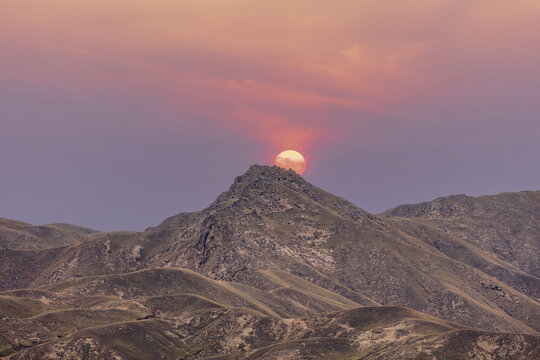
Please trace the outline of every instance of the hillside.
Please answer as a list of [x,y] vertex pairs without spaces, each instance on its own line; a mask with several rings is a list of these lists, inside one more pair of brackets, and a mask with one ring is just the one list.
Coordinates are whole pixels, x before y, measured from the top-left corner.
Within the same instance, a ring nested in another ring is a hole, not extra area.
[[494,258],[504,262],[504,267],[511,267],[515,270],[537,277],[540,273],[540,191],[526,191],[517,193],[504,193],[493,196],[470,197],[465,195],[459,195],[442,198],[429,202],[413,205],[403,205],[387,211],[383,215],[394,218],[398,221],[397,225],[401,228],[417,225],[423,225],[423,229],[437,229],[437,237],[444,236],[444,233],[454,237],[457,241],[471,246]]
[[98,232],[97,230],[68,224],[52,224],[36,226],[24,222],[0,218],[0,248],[19,249],[42,249],[74,244],[78,244],[87,239],[90,235]]
[[1,326],[0,354],[15,359],[67,358],[72,359],[100,359],[107,358],[130,359],[200,359],[222,355],[222,359],[272,359],[279,358],[302,359],[310,358],[331,359],[391,359],[436,357],[442,359],[496,358],[529,359],[539,355],[540,340],[539,336],[496,333],[469,329],[434,318],[409,309],[396,307],[358,307],[298,318],[290,318],[277,315],[273,310],[284,309],[279,300],[267,298],[265,306],[253,300],[247,288],[237,291],[228,283],[208,279],[192,272],[178,269],[156,269],[132,273],[63,282],[46,287],[42,290],[19,290],[6,292],[0,296],[0,307],[4,310]]
[[[3,352],[15,358],[42,357],[55,351],[71,352],[75,359],[86,346],[98,356],[115,354],[121,358],[155,358],[144,350],[169,358],[199,358],[222,355],[226,358],[279,358],[285,354],[291,358],[315,358],[327,350],[327,358],[399,358],[448,353],[461,343],[454,358],[492,355],[526,359],[538,351],[540,324],[540,282],[538,264],[540,249],[540,191],[475,198],[454,196],[416,205],[403,205],[379,215],[369,214],[350,203],[312,185],[293,172],[274,167],[253,165],[207,208],[197,213],[181,213],[142,233],[100,233],[63,225],[49,225],[58,231],[71,233],[55,244],[48,235],[32,244],[30,239],[10,247],[12,232],[33,234],[31,225],[6,220],[2,222],[0,261],[0,309],[5,309],[9,320],[2,330]],[[39,326],[33,341],[27,341],[20,333]],[[138,350],[127,335],[141,339]],[[88,318],[89,327],[79,325],[79,317]],[[62,331],[53,329],[48,321],[54,312],[54,324]],[[363,321],[350,323],[359,316]]]

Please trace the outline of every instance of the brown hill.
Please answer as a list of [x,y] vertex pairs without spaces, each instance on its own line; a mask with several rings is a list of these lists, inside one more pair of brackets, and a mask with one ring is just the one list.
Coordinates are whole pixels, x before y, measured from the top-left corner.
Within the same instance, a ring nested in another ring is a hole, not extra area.
[[[512,269],[515,274],[523,273],[538,277],[540,273],[540,192],[525,191],[517,193],[504,193],[493,196],[483,196],[475,198],[464,195],[451,196],[420,204],[399,206],[384,213],[385,216],[395,218],[400,228],[418,227],[420,224],[422,230],[435,232],[437,238],[452,236],[453,240],[446,239],[433,242],[435,246],[445,247],[445,243],[453,243],[478,250],[485,256],[489,256],[492,260],[502,262],[500,267]],[[538,299],[540,294],[533,295]]]
[[[524,358],[537,349],[540,320],[538,257],[540,244],[540,193],[503,194],[492,197],[474,198],[455,196],[424,204],[401,206],[380,215],[372,215],[344,200],[315,187],[293,172],[273,167],[254,165],[211,205],[200,212],[179,214],[142,233],[88,233],[83,240],[40,250],[29,246],[0,250],[0,289],[5,290],[0,308],[15,309],[19,306],[26,313],[52,306],[63,311],[74,306],[66,299],[80,299],[85,311],[93,308],[88,299],[94,299],[99,309],[114,309],[136,313],[116,313],[125,316],[125,331],[143,334],[164,345],[149,354],[190,358],[228,354],[225,358],[250,357],[279,358],[292,353],[291,358],[312,358],[323,350],[333,357],[403,358],[406,354],[442,354],[460,341],[459,356],[505,352],[509,357]],[[13,356],[40,356],[59,349],[84,348],[84,339],[90,339],[97,354],[117,354],[121,357],[145,357],[130,353],[133,343],[110,343],[110,331],[118,335],[115,324],[84,330],[68,322],[74,331],[61,334],[62,340],[51,342],[53,332],[43,335],[46,340],[19,346],[12,340],[6,341],[6,352],[18,351]],[[361,306],[380,306],[381,311],[389,311],[405,330],[402,344],[395,335],[382,337],[384,345],[365,344],[360,339],[379,336],[326,317]],[[189,342],[170,329],[201,311],[218,324],[223,332],[215,335],[206,326],[202,336],[189,333]],[[422,319],[445,327],[428,336],[395,314],[394,306],[406,307],[453,323],[445,323],[430,317]],[[337,321],[346,335],[316,333],[326,328],[319,321]],[[307,317],[311,320],[301,337],[295,337],[289,326]],[[144,317],[157,310],[168,315],[133,322],[132,316]],[[266,334],[263,330],[268,321],[281,329],[279,333]],[[252,342],[243,342],[223,329],[242,332]],[[13,331],[23,326],[15,322],[7,328]],[[212,341],[217,345],[200,348],[207,341]],[[257,319],[255,327],[244,319]]]
[[99,231],[93,229],[67,224],[52,224],[36,226],[24,222],[0,218],[0,248],[21,249],[41,249],[81,243],[88,238],[88,236]]
[[[214,357],[225,359],[305,359],[309,358],[330,359],[392,359],[415,358],[460,359],[480,358],[489,359],[531,359],[539,355],[540,340],[539,336],[497,333],[469,329],[434,318],[409,309],[396,307],[362,307],[297,318],[286,318],[272,314],[270,307],[282,308],[282,304],[269,297],[265,306],[254,302],[245,286],[239,292],[227,282],[211,280],[189,271],[177,269],[157,269],[124,274],[69,281],[47,286],[45,290],[17,290],[4,293],[0,298],[0,308],[12,310],[4,313],[1,324],[0,355],[8,356],[12,359],[38,359],[51,358],[74,359],[200,359]],[[137,296],[141,294],[163,292],[168,295]],[[221,299],[221,303],[211,300],[211,297]]]

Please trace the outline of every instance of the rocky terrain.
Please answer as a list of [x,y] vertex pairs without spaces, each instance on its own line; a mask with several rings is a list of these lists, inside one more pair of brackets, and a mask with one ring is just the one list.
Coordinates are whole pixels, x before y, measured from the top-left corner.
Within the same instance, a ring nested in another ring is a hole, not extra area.
[[0,218],[0,355],[14,359],[156,359],[248,358],[281,359],[407,359],[515,359],[540,358],[540,192],[525,192],[473,198],[462,194],[415,205],[403,205],[378,215],[367,213],[350,203],[310,184],[291,170],[253,165],[207,208],[199,212],[178,214],[143,232],[103,232],[62,224],[38,226]]

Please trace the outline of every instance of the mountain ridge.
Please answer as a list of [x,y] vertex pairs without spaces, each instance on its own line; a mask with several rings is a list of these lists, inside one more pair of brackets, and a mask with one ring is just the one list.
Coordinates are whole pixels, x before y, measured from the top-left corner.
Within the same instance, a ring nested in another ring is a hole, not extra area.
[[[20,294],[17,301],[36,302],[24,289],[78,298],[90,295],[114,297],[117,305],[126,301],[138,303],[148,296],[158,296],[167,309],[174,308],[173,301],[188,301],[166,290],[173,284],[205,280],[197,287],[212,289],[217,283],[222,298],[240,296],[244,302],[235,303],[267,316],[288,320],[308,316],[319,318],[335,311],[366,307],[404,307],[450,322],[454,328],[511,333],[532,334],[527,343],[534,344],[540,332],[540,280],[537,274],[535,252],[540,236],[540,191],[524,195],[499,195],[479,199],[458,195],[416,205],[403,205],[377,215],[366,212],[346,200],[319,189],[292,171],[274,167],[253,165],[207,208],[197,212],[177,214],[142,232],[92,232],[83,239],[48,249],[0,249],[0,269],[4,275],[0,282],[0,297]],[[189,292],[211,303],[220,300],[215,295],[197,292],[195,287]],[[174,311],[174,316],[153,325],[176,322],[184,315]],[[295,351],[314,345],[293,341]],[[347,340],[338,348],[358,349]],[[126,287],[125,277],[149,279],[128,281],[134,288]],[[527,251],[512,249],[526,243]],[[282,349],[281,345],[266,343],[273,348]],[[75,292],[77,283],[86,285]],[[518,338],[508,335],[512,344]],[[139,285],[137,294],[128,296]],[[500,231],[493,237],[492,228]]]

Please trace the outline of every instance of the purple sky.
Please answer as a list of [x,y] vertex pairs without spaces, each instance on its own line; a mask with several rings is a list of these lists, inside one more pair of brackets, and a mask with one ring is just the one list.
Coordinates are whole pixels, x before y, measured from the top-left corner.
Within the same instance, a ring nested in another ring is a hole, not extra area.
[[473,195],[540,189],[540,26],[537,21],[540,7],[536,1],[492,2],[477,0],[458,7],[447,1],[411,1],[407,9],[398,8],[399,1],[356,8],[356,2],[345,1],[351,8],[338,9],[326,2],[314,1],[308,8],[294,2],[258,2],[255,6],[239,0],[231,1],[230,9],[187,0],[181,10],[176,2],[161,0],[152,8],[130,8],[129,1],[85,1],[75,5],[56,0],[45,6],[38,0],[0,4],[0,216],[35,223],[65,222],[107,230],[141,230],[179,212],[203,209],[253,163],[270,164],[273,156],[288,147],[301,151],[309,161],[304,177],[313,184],[349,200],[365,210],[377,213],[402,203],[415,203],[458,192]]

